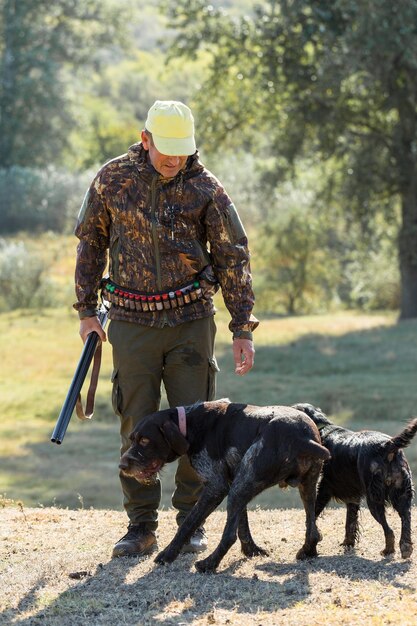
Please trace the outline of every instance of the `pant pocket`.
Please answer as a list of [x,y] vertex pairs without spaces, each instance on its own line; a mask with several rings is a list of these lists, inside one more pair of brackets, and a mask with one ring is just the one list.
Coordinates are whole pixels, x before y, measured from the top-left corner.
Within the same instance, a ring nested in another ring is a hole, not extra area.
[[111,381],[113,385],[112,390],[112,405],[114,413],[121,418],[122,416],[122,395],[119,383],[118,369],[114,369],[112,374]]
[[208,379],[207,401],[211,401],[215,399],[216,391],[216,376],[220,369],[218,366],[216,358],[214,357],[209,358]]

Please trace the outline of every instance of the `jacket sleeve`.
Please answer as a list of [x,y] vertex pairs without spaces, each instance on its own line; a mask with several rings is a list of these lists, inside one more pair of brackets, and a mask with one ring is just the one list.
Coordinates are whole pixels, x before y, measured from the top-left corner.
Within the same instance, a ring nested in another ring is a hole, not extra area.
[[234,333],[240,331],[251,332],[258,326],[259,322],[252,313],[255,300],[252,285],[252,279],[250,265],[250,256],[247,237],[239,216],[233,203],[220,184],[216,189],[213,197],[209,204],[206,215],[206,228],[212,259],[214,272],[219,282],[225,304],[231,315],[231,321],[228,328]]
[[78,311],[80,319],[96,315],[98,302],[98,292],[101,280],[107,264],[107,252],[109,244],[109,228],[110,220],[106,205],[102,186],[98,175],[87,192],[79,213],[75,233],[79,240],[77,251],[75,274],[75,288],[77,300],[73,307]]

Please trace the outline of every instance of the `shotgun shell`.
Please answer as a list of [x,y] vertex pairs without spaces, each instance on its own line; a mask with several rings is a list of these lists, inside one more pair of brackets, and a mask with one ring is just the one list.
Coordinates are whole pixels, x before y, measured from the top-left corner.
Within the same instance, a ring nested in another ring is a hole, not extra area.
[[163,305],[162,300],[160,295],[156,295],[155,298],[156,308],[157,310],[161,310],[163,309]]
[[202,297],[202,290],[199,281],[195,281],[193,284],[194,289],[198,299]]
[[118,289],[116,289],[115,292],[117,295],[117,302],[118,306],[119,306],[123,307],[124,305],[122,294],[123,293],[122,290]]
[[184,299],[184,303],[187,304],[188,304],[191,302],[191,298],[187,288],[184,288],[182,291]]
[[178,305],[175,294],[174,292],[169,292],[169,296],[171,308],[177,308]]
[[184,304],[184,300],[183,295],[181,291],[182,290],[177,290],[175,293],[178,302],[178,306],[183,306]]
[[153,296],[148,296],[147,298],[150,312],[151,311],[155,311],[156,309],[156,305]]
[[145,312],[149,311],[149,305],[147,301],[147,297],[146,296],[142,296],[140,297],[141,301],[142,310]]
[[166,293],[162,295],[162,301],[164,309],[168,309],[172,308],[170,306],[169,295]]
[[110,299],[111,303],[117,305],[118,303],[118,297],[115,293],[115,287],[113,286],[111,286],[110,294]]
[[107,285],[106,288],[106,298],[107,298],[109,302],[114,303],[114,294],[113,296],[114,289],[111,288],[111,285]]
[[132,310],[136,310],[135,303],[135,299],[134,294],[130,293],[129,296],[129,308]]
[[135,295],[134,297],[135,307],[137,311],[142,311],[141,300],[140,296],[139,295]]

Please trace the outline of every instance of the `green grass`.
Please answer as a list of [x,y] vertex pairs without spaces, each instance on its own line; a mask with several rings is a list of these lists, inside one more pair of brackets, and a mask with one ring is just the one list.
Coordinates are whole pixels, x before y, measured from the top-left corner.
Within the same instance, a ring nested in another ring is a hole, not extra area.
[[[1,419],[0,424],[0,494],[29,506],[54,504],[65,507],[122,508],[118,479],[118,422],[112,413],[110,401],[111,350],[109,345],[105,345],[95,416],[91,422],[80,422],[73,416],[62,446],[53,445],[49,440],[81,352],[77,316],[69,308],[34,312],[18,311],[0,315],[0,339],[2,347],[0,374]],[[417,365],[417,321],[397,323],[393,314],[368,315],[353,313],[263,320],[256,334],[255,369],[244,378],[234,376],[227,314],[221,307],[216,317],[218,327],[217,354],[222,375],[218,376],[217,397],[228,397],[234,401],[256,404],[289,404],[304,401],[319,405],[337,422],[356,429],[371,427],[394,435],[414,412]],[[281,491],[276,487],[259,496],[253,506],[298,506],[300,501],[296,490]],[[171,464],[163,473],[163,506],[170,507],[174,468]],[[413,469],[417,471],[417,442],[406,452]]]

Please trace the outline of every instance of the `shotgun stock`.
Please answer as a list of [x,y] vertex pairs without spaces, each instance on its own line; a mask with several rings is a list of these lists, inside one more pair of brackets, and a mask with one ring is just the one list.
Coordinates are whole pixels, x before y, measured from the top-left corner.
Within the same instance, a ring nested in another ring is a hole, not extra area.
[[[92,331],[88,336],[84,345],[74,376],[51,437],[51,442],[60,445],[64,438],[69,423],[91,363],[95,353],[99,339],[98,333]],[[108,310],[103,304],[98,312],[98,318],[103,329],[107,323]]]

